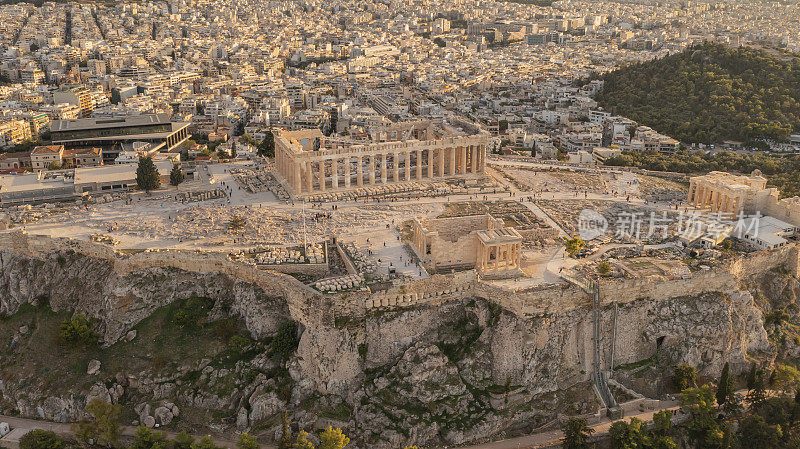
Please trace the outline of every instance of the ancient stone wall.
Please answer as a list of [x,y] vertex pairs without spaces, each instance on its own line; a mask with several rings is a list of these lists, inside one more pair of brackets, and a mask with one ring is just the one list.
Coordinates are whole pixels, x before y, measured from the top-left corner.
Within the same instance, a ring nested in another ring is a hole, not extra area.
[[[509,310],[522,318],[567,311],[591,305],[591,298],[582,288],[572,285],[549,285],[516,291],[498,287],[480,280],[474,270],[442,275],[434,275],[426,279],[409,281],[378,292],[365,291],[325,295],[314,290],[288,275],[261,269],[229,260],[225,253],[168,250],[148,251],[130,254],[119,253],[107,246],[80,240],[32,235],[16,232],[0,233],[0,249],[7,249],[35,258],[46,258],[50,253],[71,251],[95,258],[110,261],[115,272],[123,276],[138,270],[169,267],[196,273],[220,273],[241,281],[252,283],[267,291],[286,298],[292,317],[305,324],[324,323],[343,315],[358,317],[373,309],[387,309],[411,307],[422,304],[439,304],[449,300],[475,296],[482,297]],[[603,306],[615,303],[623,304],[642,298],[664,299],[713,292],[728,292],[736,290],[739,281],[782,266],[796,276],[800,271],[800,251],[795,245],[777,250],[756,252],[713,269],[696,272],[685,279],[655,281],[651,279],[619,279],[604,281],[600,285]]]
[[411,281],[384,291],[374,293],[365,299],[364,304],[365,309],[378,308],[407,307],[422,304],[439,304],[451,299],[457,299],[473,295],[475,285],[477,281],[477,276],[474,270],[470,270],[449,275],[434,275],[427,279]]
[[428,230],[438,232],[440,238],[449,242],[455,242],[462,237],[474,231],[481,230],[492,229],[493,221],[488,214],[481,215],[463,216],[457,217],[439,218],[427,220],[422,223]]

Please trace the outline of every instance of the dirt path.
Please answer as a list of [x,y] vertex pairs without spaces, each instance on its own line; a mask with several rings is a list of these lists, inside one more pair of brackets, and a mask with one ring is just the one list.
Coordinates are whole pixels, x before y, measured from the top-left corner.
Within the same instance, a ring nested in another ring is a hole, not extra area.
[[[72,436],[71,424],[65,423],[61,423],[0,415],[0,422],[7,422],[12,429],[24,429],[33,430],[38,429],[51,431],[63,436]],[[233,449],[237,447],[235,442],[212,436],[213,441],[216,445],[224,448]],[[134,436],[136,431],[136,427],[128,426],[122,427],[122,435],[128,437]],[[173,439],[177,434],[177,432],[165,431],[169,439]],[[262,449],[275,449],[274,445],[262,445]],[[192,435],[197,441],[206,435],[196,435]]]
[[[556,446],[560,444],[563,434],[559,429],[545,432],[493,442],[469,446],[464,446],[460,449],[529,449]],[[647,422],[652,420],[655,413],[664,410],[676,410],[679,408],[674,401],[664,403],[663,407],[656,410],[635,414],[622,418],[628,422],[631,418],[635,417]],[[603,418],[601,422],[588,426],[594,429],[594,435],[605,435],[615,420],[611,420],[607,418]]]

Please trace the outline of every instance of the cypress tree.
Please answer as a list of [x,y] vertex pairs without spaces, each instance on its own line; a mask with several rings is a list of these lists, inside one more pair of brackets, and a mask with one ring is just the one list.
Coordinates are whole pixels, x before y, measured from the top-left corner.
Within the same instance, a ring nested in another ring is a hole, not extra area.
[[160,187],[160,179],[158,171],[155,165],[150,157],[140,157],[136,175],[137,188],[148,192]]
[[756,384],[756,365],[754,361],[751,365],[751,367],[746,380],[746,386],[748,390],[749,391],[754,389]]
[[723,405],[727,401],[729,397],[732,393],[732,382],[729,371],[730,369],[728,361],[726,362],[723,368],[720,379],[718,385],[716,395],[716,399],[719,406]]
[[170,174],[170,185],[177,186],[184,181],[184,176],[178,164],[174,164],[174,165]]

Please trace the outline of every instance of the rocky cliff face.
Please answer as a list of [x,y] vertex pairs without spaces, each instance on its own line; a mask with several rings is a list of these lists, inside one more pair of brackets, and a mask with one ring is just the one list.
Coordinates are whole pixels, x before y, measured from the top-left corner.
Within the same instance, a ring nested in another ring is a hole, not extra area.
[[[283,321],[292,318],[289,305],[252,284],[221,274],[202,274],[156,267],[119,276],[106,261],[75,254],[53,253],[42,261],[0,250],[0,314],[13,315],[22,304],[48,301],[53,309],[75,311],[95,318],[95,327],[108,345],[120,341],[132,327],[174,301],[194,295],[214,299],[214,315],[240,318],[254,341],[235,365],[219,364],[216,359],[197,360],[168,373],[149,368],[136,372],[107,372],[101,389],[94,384],[44,387],[9,379],[1,387],[6,406],[24,414],[62,421],[79,419],[88,395],[105,397],[141,411],[150,405],[172,411],[173,402],[182,409],[217,411],[214,425],[227,430],[252,429],[274,436],[275,415],[286,409],[292,412],[295,422],[309,430],[331,423],[343,427],[359,447],[390,448],[411,444],[438,446],[492,439],[534,429],[561,414],[588,413],[599,407],[589,383],[592,360],[592,312],[586,308],[545,316],[520,317],[480,298],[465,298],[439,305],[384,312],[379,310],[359,319],[337,316],[325,323],[302,323],[297,350],[286,360],[277,360],[267,343]],[[727,360],[737,370],[746,370],[751,359],[770,364],[778,352],[762,323],[762,309],[747,291],[707,294],[699,297],[641,299],[617,308],[607,306],[601,313],[603,366],[624,365],[617,374],[621,382],[655,396],[667,387],[659,382],[675,364],[688,363],[698,367],[701,375],[715,375]],[[796,280],[794,285],[753,287],[760,294],[797,295]],[[136,339],[128,350],[136,352]],[[12,351],[9,357],[26,357]]]
[[219,274],[194,273],[170,268],[143,269],[122,276],[116,273],[110,262],[73,253],[52,253],[45,259],[34,259],[9,251],[0,251],[0,314],[13,315],[22,304],[47,301],[54,310],[71,310],[97,319],[97,329],[106,343],[115,343],[135,324],[151,314],[156,308],[193,295],[226,301],[233,314],[240,316],[246,321],[248,329],[258,338],[275,332],[279,322],[289,316],[288,307],[284,301],[278,301],[254,285]]

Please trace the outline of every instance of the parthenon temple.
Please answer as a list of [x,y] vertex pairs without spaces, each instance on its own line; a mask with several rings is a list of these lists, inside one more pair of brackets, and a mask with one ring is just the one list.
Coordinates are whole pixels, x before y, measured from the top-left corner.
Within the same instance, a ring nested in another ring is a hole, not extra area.
[[427,121],[417,121],[390,125],[361,138],[341,139],[328,139],[319,130],[281,131],[276,134],[275,140],[276,168],[292,195],[300,196],[332,190],[343,190],[381,184],[430,180],[434,178],[475,176],[483,175],[489,136],[484,132],[469,133],[460,128]]

